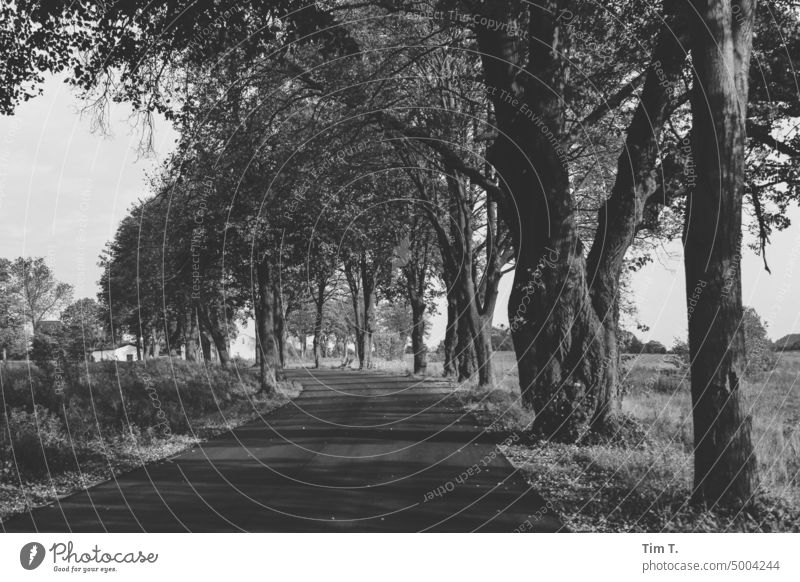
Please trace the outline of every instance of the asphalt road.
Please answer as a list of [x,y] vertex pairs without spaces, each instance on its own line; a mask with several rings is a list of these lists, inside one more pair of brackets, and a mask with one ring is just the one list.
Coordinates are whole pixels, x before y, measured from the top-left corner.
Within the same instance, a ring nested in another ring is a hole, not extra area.
[[81,532],[364,531],[512,531],[518,528],[534,531],[555,531],[561,526],[558,518],[544,508],[545,502],[498,451],[495,438],[481,431],[472,418],[443,402],[443,390],[405,378],[337,370],[292,370],[288,375],[306,388],[296,400],[259,420],[209,441],[167,461],[149,465],[3,523],[5,531]]

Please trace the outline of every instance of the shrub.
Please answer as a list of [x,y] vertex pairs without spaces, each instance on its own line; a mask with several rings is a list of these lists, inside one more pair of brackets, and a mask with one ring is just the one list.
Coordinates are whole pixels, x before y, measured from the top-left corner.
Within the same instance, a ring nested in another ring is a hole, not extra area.
[[60,411],[62,399],[56,394],[48,376],[36,366],[25,363],[18,365],[0,365],[0,375],[2,375],[2,398],[0,398],[0,411],[7,409],[18,408],[32,413],[36,404],[40,405],[52,411]]
[[635,354],[642,353],[644,346],[642,342],[632,332],[625,330],[621,330],[618,334],[618,343],[620,352],[623,353]]
[[94,412],[101,426],[116,430],[124,430],[131,425],[137,425],[144,430],[152,428],[167,432],[187,433],[193,418],[216,411],[257,392],[258,386],[255,376],[247,372],[237,374],[217,367],[177,360],[160,359],[141,362],[102,362],[89,366],[89,375],[71,389],[69,395],[71,407]]
[[11,410],[8,415],[7,432],[17,469],[22,478],[33,478],[45,476],[48,472],[56,473],[75,467],[75,452],[73,451],[62,421],[54,414],[38,404],[32,414],[23,410]]
[[653,340],[651,340],[644,345],[643,353],[652,354],[666,354],[667,350],[665,346],[660,342]]
[[772,349],[771,343],[767,337],[766,325],[753,307],[745,307],[742,322],[744,328],[745,344],[745,350],[747,361],[746,375],[751,378],[763,372],[773,369],[777,361],[777,357]]
[[673,354],[683,356],[689,356],[689,347],[687,342],[681,339],[676,338],[670,351]]

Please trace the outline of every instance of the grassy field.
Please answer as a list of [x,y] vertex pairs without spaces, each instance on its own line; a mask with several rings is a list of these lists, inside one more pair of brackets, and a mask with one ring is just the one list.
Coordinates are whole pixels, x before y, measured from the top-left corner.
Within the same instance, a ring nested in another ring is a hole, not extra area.
[[[511,446],[505,452],[564,517],[571,529],[582,531],[783,531],[800,529],[800,353],[781,353],[774,369],[751,378],[744,383],[745,406],[753,421],[752,437],[759,470],[759,496],[747,511],[732,515],[707,512],[686,505],[693,477],[691,403],[686,365],[676,356],[649,354],[625,358],[621,384],[624,394],[622,409],[634,429],[617,443],[571,445],[543,443]],[[532,415],[520,408],[516,362],[512,352],[494,353],[496,389],[480,392],[471,386],[461,402],[487,424],[505,430],[519,430],[532,420]],[[403,361],[377,362],[377,369],[397,373],[411,373],[414,359],[408,355]],[[429,363],[427,375],[441,376],[441,362]]]
[[[747,511],[731,515],[707,512],[687,506],[693,476],[691,402],[687,366],[674,356],[646,355],[626,359],[621,382],[624,392],[621,410],[638,425],[641,437],[625,442],[597,445],[564,445],[552,443],[516,447],[508,451],[509,456],[560,510],[572,529],[584,531],[783,531],[800,529],[800,353],[785,353],[780,355],[775,368],[744,382],[745,407],[753,422],[752,437],[759,470],[759,496]],[[503,354],[498,363],[503,390],[513,396],[517,379],[513,361]]]

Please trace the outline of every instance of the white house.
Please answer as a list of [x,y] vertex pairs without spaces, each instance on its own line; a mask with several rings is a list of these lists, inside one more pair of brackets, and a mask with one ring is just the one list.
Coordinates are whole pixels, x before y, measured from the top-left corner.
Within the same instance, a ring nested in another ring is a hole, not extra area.
[[244,326],[237,325],[237,334],[235,339],[230,342],[229,351],[231,357],[237,357],[248,360],[254,360],[256,352],[256,341],[254,332],[255,324],[253,320],[247,320]]
[[91,352],[92,361],[98,362],[101,361],[133,361],[137,360],[137,349],[134,344],[126,343],[114,348],[108,348],[96,350]]

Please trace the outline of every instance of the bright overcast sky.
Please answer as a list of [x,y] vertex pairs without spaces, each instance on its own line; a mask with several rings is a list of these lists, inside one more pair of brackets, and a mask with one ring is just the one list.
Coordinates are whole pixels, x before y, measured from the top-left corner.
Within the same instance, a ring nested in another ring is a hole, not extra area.
[[[111,114],[111,137],[92,134],[90,120],[77,115],[79,104],[67,86],[53,79],[46,84],[44,95],[20,106],[14,118],[0,117],[0,257],[46,256],[58,278],[75,285],[76,297],[96,296],[99,273],[97,258],[131,203],[147,194],[146,175],[154,172],[173,146],[175,135],[166,124],[159,124],[156,136],[156,158],[137,159],[138,138],[128,122],[129,108],[116,105]],[[769,334],[774,339],[791,332],[800,332],[800,212],[793,208],[791,217],[796,226],[773,236],[768,256],[772,274],[765,273],[760,258],[745,248],[742,262],[744,302],[756,308],[769,325]],[[649,332],[637,334],[645,340],[656,339],[670,346],[675,337],[686,337],[685,291],[680,243],[675,243],[657,261],[635,276],[633,285],[639,310],[639,319],[651,328]],[[495,322],[507,324],[505,308],[510,280],[507,276],[501,287],[501,296]],[[442,339],[446,323],[442,314],[434,322],[429,343],[435,345]]]

